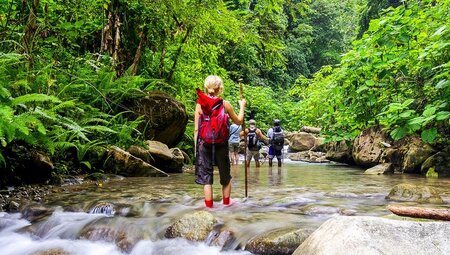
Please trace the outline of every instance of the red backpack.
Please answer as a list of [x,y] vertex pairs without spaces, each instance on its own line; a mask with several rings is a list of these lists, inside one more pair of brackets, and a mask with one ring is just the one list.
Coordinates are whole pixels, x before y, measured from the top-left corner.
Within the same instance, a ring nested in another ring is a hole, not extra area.
[[203,140],[206,144],[222,144],[228,141],[229,137],[228,116],[225,112],[224,104],[223,103],[223,99],[219,97],[213,98],[206,95],[198,88],[196,89],[198,97],[197,103],[201,105],[202,110],[203,114],[200,116],[199,123],[199,138]]

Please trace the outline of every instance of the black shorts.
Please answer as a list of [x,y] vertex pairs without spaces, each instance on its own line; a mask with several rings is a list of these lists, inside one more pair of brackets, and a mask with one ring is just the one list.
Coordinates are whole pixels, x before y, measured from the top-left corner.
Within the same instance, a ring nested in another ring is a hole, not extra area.
[[[207,144],[202,141],[199,141],[196,159],[196,164],[195,168],[196,178],[195,182],[202,185],[213,184],[213,145]],[[220,181],[221,185],[228,185],[231,179],[230,168],[230,161],[229,156],[228,143],[223,144],[218,144],[214,145],[214,154],[215,162],[219,169]]]

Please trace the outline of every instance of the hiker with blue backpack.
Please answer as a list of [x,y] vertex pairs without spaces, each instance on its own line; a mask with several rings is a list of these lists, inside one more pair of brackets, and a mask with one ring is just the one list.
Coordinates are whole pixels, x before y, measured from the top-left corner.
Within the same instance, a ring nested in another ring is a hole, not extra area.
[[229,150],[228,146],[229,132],[228,122],[229,118],[236,124],[241,125],[244,120],[244,110],[247,101],[243,98],[239,100],[239,113],[236,114],[230,102],[223,100],[220,96],[224,90],[223,81],[219,76],[211,75],[204,80],[205,93],[197,88],[196,91],[198,98],[196,106],[194,123],[195,127],[194,132],[194,136],[196,159],[195,171],[197,184],[203,185],[205,205],[208,209],[213,207],[213,192],[212,188],[213,180],[213,166],[215,162],[218,167],[222,189],[223,205],[230,205],[231,182]]
[[276,119],[273,122],[273,127],[269,129],[267,135],[269,138],[269,150],[268,154],[269,160],[269,167],[272,167],[272,162],[274,157],[277,157],[278,167],[281,167],[282,163],[283,152],[284,142],[284,133],[280,125],[280,120]]
[[260,150],[262,146],[261,143],[265,143],[268,139],[262,132],[259,128],[256,127],[256,120],[252,119],[248,121],[249,127],[244,130],[241,132],[241,136],[246,137],[247,144],[246,159],[246,165],[248,168],[253,157],[254,161],[255,159],[255,165],[256,167],[260,167]]

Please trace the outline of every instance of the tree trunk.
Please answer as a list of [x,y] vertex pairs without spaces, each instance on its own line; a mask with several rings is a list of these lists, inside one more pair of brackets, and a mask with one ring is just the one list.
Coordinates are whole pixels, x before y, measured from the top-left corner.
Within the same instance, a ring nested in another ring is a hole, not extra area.
[[395,214],[400,216],[404,216],[418,218],[434,219],[439,220],[443,220],[450,221],[450,209],[440,209],[430,208],[414,207],[402,206],[394,205],[390,205],[386,208]]
[[115,0],[111,0],[108,10],[108,20],[106,26],[102,30],[102,50],[108,52],[112,59],[112,63],[116,66],[116,72],[119,77],[124,73],[123,67],[120,63],[119,55],[120,53],[120,43],[121,39],[120,34],[120,26],[121,26],[119,14],[119,1]]
[[145,32],[143,30],[140,35],[140,40],[133,62],[131,66],[131,73],[133,76],[136,75],[138,66],[141,58],[144,46],[147,40],[147,37]]
[[33,41],[35,34],[37,30],[37,23],[36,25],[37,17],[37,11],[39,4],[39,0],[34,0],[31,5],[31,6],[26,26],[25,26],[23,38],[23,44],[28,61],[28,67],[30,70],[33,66],[33,62],[34,62],[32,54],[33,45]]

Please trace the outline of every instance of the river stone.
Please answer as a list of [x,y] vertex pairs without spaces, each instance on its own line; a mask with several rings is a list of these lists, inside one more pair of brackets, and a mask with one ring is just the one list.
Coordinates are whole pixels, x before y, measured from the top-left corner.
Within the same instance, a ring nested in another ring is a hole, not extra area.
[[394,169],[391,163],[383,163],[385,164],[380,164],[375,166],[368,169],[363,173],[366,175],[375,175],[388,174],[392,174],[394,173]]
[[421,174],[429,176],[427,173],[433,171],[436,175],[437,173],[437,177],[450,177],[450,149],[446,151],[442,151],[435,154],[430,157],[422,164],[421,169]]
[[61,248],[53,248],[43,251],[39,251],[32,254],[35,255],[69,255],[72,254],[66,251]]
[[332,161],[352,165],[354,164],[354,161],[352,157],[352,142],[348,141],[341,141],[337,142],[332,142],[328,143],[325,145],[325,149],[326,153],[325,158]]
[[205,240],[205,243],[210,246],[217,246],[221,248],[221,250],[233,250],[237,248],[239,244],[236,240],[234,233],[234,231],[227,229],[226,228],[224,224],[217,224],[212,228],[214,229],[210,232]]
[[328,162],[330,161],[325,158],[325,154],[323,152],[309,151],[301,151],[303,152],[291,153],[289,154],[288,158],[293,161],[302,161],[312,163],[323,163]]
[[124,176],[129,177],[135,177],[162,176],[169,176],[166,173],[145,162],[141,159],[136,157],[125,151],[115,146],[112,146],[109,151],[108,155],[108,159],[105,164],[107,168],[110,172]]
[[367,255],[404,254],[419,254],[423,255],[446,254],[450,254],[450,224],[446,222],[422,222],[393,220],[375,217],[361,216],[339,216],[330,219],[324,223],[301,244],[292,255],[358,255],[362,254]]
[[214,226],[217,222],[216,218],[210,213],[205,211],[198,211],[193,213],[184,215],[174,223],[168,227],[165,233],[165,238],[175,238],[179,237],[194,241],[201,241],[205,240],[208,236],[211,230],[212,231]]
[[132,237],[130,234],[123,230],[113,228],[112,226],[100,225],[92,225],[94,226],[89,226],[82,230],[79,239],[94,241],[102,241],[111,242],[115,243],[118,248],[123,252],[130,252],[134,246],[140,238],[136,237]]
[[169,149],[167,145],[157,141],[147,141],[145,142],[148,147],[148,151],[154,159],[155,161],[154,165],[170,173],[182,173],[182,167],[184,163],[184,157],[182,151],[178,148],[173,148]]
[[427,203],[442,204],[443,200],[439,194],[437,190],[431,187],[415,185],[414,184],[402,183],[394,186],[386,198],[386,199],[390,200],[399,201],[412,201],[416,202]]
[[389,136],[383,131],[381,126],[376,126],[363,130],[359,136],[355,140],[353,146],[352,152],[352,156],[354,160],[357,165],[366,166],[372,167],[378,164],[385,148],[384,144],[390,142]]
[[257,236],[253,238],[246,244],[245,249],[246,250],[254,254],[263,255],[285,255],[292,254],[295,250],[313,231],[309,229],[285,228],[270,231]]
[[127,149],[127,153],[128,152],[134,156],[141,159],[146,162],[150,164],[153,164],[155,161],[150,152],[146,149],[136,145],[132,145]]
[[289,149],[292,151],[304,151],[309,150],[314,147],[314,146],[316,142],[316,137],[313,135],[309,133],[303,132],[298,132],[300,133],[295,133],[290,136],[290,144]]

